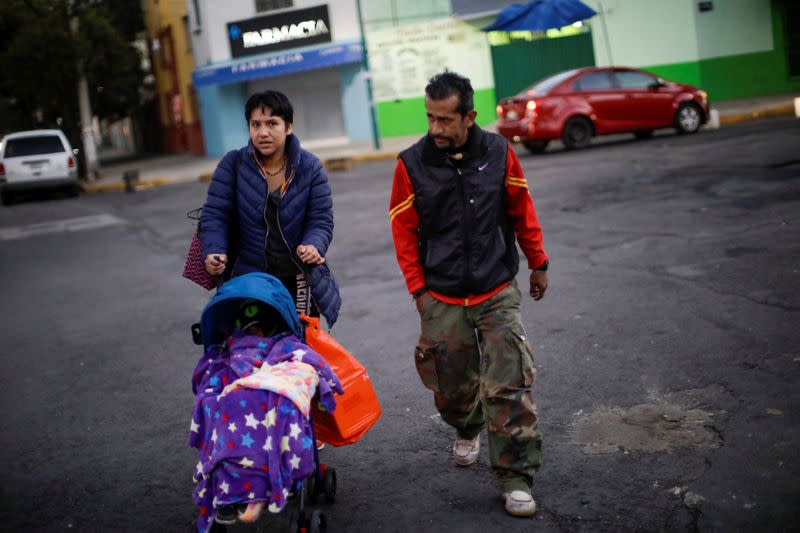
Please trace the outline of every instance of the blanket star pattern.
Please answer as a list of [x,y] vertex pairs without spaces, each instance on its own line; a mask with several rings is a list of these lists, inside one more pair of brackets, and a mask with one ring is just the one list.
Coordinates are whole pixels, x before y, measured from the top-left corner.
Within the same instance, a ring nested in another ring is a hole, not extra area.
[[[271,338],[248,336],[236,333],[223,344],[209,347],[195,367],[192,384],[196,396],[189,434],[189,445],[198,449],[199,458],[194,477],[196,484],[194,499],[200,510],[197,526],[198,531],[208,531],[213,524],[217,508],[222,505],[265,501],[270,512],[277,513],[283,509],[288,498],[314,470],[314,444],[310,420],[293,400],[305,399],[312,383],[318,389],[320,405],[331,412],[335,409],[334,392],[343,393],[340,382],[322,357],[292,335],[281,335]],[[268,388],[274,388],[275,380],[252,378],[256,374],[266,377],[273,366],[279,368],[281,394]],[[309,375],[308,368],[314,369],[314,379]]]

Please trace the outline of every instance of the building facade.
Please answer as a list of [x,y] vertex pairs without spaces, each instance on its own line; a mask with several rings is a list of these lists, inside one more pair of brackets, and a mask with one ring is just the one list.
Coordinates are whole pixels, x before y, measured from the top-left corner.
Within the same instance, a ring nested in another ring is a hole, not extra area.
[[[674,81],[689,83],[704,88],[712,101],[775,94],[800,90],[800,5],[794,0],[675,0],[666,2],[661,0],[582,0],[600,14],[591,19],[595,55],[598,66],[613,64],[642,68]],[[606,36],[601,17],[605,17]]]
[[142,0],[142,7],[144,15],[148,49],[150,53],[161,134],[160,150],[168,152],[199,154],[205,153],[202,126],[199,114],[199,107],[191,76],[194,66],[186,5],[182,2],[159,0]]
[[294,130],[303,145],[310,148],[371,141],[372,133],[367,83],[363,63],[363,48],[356,0],[331,0],[324,4],[316,0],[188,0],[196,68],[192,75],[201,109],[207,153],[216,157],[244,145],[248,139],[248,130],[244,115],[245,102],[251,94],[268,89],[279,90],[287,95],[295,108]]

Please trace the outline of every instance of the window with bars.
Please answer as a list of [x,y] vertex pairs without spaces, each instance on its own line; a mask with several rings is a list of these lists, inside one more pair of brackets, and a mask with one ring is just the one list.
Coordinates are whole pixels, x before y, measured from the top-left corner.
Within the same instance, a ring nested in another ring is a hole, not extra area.
[[257,13],[266,12],[281,9],[289,8],[293,7],[293,0],[256,0],[255,3]]

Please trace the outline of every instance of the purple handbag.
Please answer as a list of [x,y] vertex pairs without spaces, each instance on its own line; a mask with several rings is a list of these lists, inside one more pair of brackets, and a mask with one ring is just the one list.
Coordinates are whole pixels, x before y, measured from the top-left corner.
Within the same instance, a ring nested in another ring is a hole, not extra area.
[[[209,290],[216,288],[220,283],[222,277],[209,274],[205,268],[204,259],[202,256],[202,248],[199,236],[199,221],[198,226],[193,235],[186,259],[182,276]],[[188,217],[195,220],[199,220],[199,215],[201,208],[192,211],[187,214]]]

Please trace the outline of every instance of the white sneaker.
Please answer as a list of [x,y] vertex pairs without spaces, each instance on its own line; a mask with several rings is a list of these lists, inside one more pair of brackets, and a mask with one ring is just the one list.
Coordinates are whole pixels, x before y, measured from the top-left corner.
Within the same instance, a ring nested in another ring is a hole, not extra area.
[[505,509],[507,513],[516,516],[533,516],[536,512],[537,509],[535,501],[530,493],[522,490],[513,490],[502,494],[505,501]]
[[453,447],[453,459],[456,465],[461,466],[469,466],[476,462],[480,449],[480,444],[479,435],[472,440],[456,437]]

